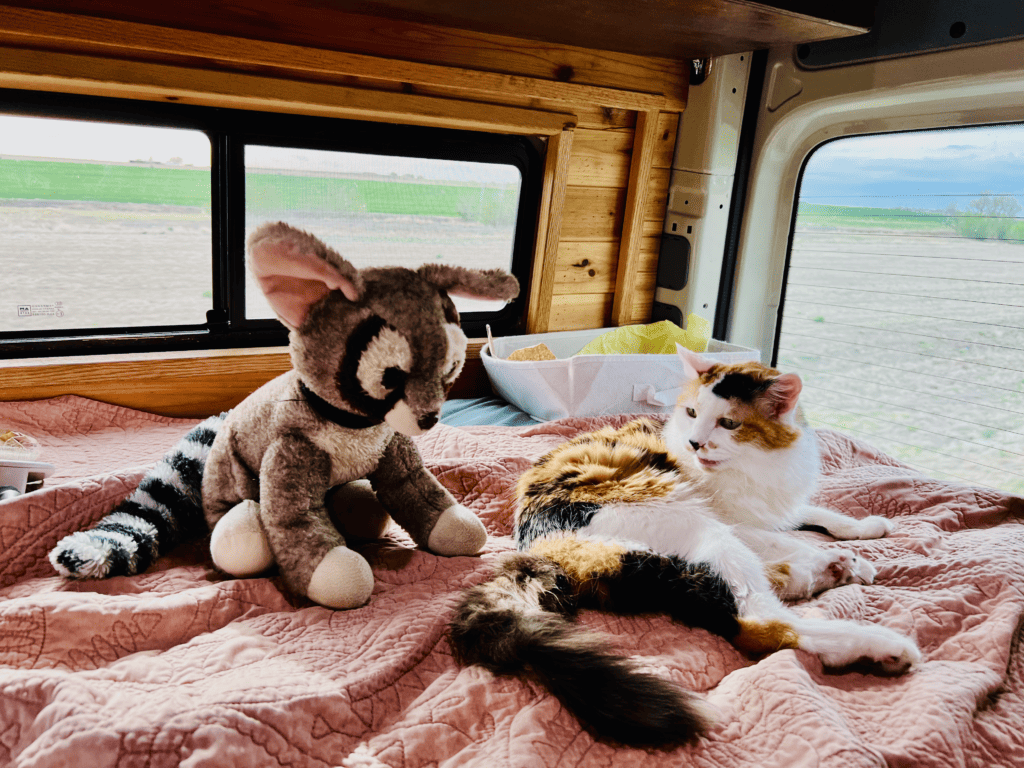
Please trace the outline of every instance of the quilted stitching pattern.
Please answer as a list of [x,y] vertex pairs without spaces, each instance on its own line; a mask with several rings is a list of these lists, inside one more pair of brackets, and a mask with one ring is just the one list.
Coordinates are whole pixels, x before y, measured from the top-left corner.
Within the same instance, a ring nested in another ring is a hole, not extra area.
[[0,405],[0,424],[34,434],[62,474],[44,490],[0,505],[0,764],[16,766],[405,766],[723,766],[1012,766],[1024,752],[1024,663],[1017,638],[1024,610],[1024,501],[999,492],[930,480],[861,443],[835,433],[822,432],[827,472],[817,501],[856,516],[880,513],[898,521],[895,535],[880,541],[823,543],[857,549],[879,566],[877,584],[833,589],[799,609],[875,621],[915,636],[927,659],[917,671],[899,678],[827,672],[808,654],[787,650],[753,663],[718,637],[674,624],[662,616],[623,617],[586,612],[580,621],[614,636],[619,647],[658,673],[701,691],[728,716],[722,728],[698,746],[669,753],[622,750],[592,741],[553,699],[531,683],[455,666],[443,635],[448,613],[462,588],[484,579],[496,554],[510,549],[511,492],[518,475],[533,459],[574,434],[625,418],[565,420],[532,428],[436,428],[418,441],[431,472],[484,520],[492,537],[482,557],[441,558],[415,549],[400,531],[365,549],[378,580],[369,606],[338,613],[284,595],[273,577],[226,581],[210,570],[201,544],[172,554],[144,576],[69,584],[52,575],[44,555],[60,537],[103,516],[192,421],[164,419],[76,398]]

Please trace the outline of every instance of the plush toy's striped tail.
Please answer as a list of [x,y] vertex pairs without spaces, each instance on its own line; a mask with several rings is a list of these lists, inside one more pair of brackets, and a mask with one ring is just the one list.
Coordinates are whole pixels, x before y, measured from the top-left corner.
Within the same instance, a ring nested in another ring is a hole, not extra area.
[[201,485],[206,458],[226,414],[207,419],[188,432],[145,476],[136,490],[92,529],[71,534],[60,541],[48,556],[56,571],[66,577],[80,579],[97,579],[141,573],[157,558],[184,541],[202,536],[208,531],[202,509]]
[[717,711],[700,697],[661,677],[641,670],[628,659],[617,653],[604,638],[577,626],[570,620],[576,605],[576,587],[560,566],[548,558],[518,553],[507,558],[492,580],[466,591],[449,624],[449,638],[456,660],[463,665],[478,664],[499,675],[531,675],[540,681],[595,738],[638,747],[671,747],[696,740],[717,722]]

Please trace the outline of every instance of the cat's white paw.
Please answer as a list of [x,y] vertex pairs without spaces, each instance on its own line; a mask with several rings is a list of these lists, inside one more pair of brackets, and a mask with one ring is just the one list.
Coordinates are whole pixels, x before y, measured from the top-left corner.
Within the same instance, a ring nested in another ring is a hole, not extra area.
[[895,526],[889,519],[879,516],[870,516],[862,519],[850,518],[841,525],[829,525],[829,531],[834,537],[845,540],[862,540],[882,538],[890,534],[895,530]]
[[871,563],[852,552],[841,549],[825,549],[817,552],[813,558],[798,562],[785,564],[784,570],[776,566],[769,576],[776,586],[776,592],[781,598],[791,600],[810,598],[823,591],[848,584],[872,584],[877,573]]
[[876,573],[874,566],[868,561],[849,551],[838,549],[828,550],[831,558],[823,574],[823,579],[833,581],[824,589],[853,583],[868,585],[873,583]]
[[922,656],[920,651],[912,640],[882,627],[874,627],[880,634],[862,659],[876,666],[884,673],[894,675],[905,673],[921,661]]
[[845,642],[832,649],[819,652],[822,663],[826,666],[840,668],[855,664],[869,664],[882,673],[893,675],[905,673],[921,661],[922,655],[913,640],[885,627],[874,625],[858,625],[850,628]]

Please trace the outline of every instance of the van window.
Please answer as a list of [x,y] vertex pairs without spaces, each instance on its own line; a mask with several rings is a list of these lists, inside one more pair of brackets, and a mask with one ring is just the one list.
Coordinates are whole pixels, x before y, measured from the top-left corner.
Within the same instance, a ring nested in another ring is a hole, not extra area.
[[1024,169],[1024,125],[1009,125],[845,138],[819,147],[805,163],[793,229],[775,355],[777,368],[798,372],[806,384],[801,402],[813,426],[835,428],[865,439],[898,459],[936,477],[986,485],[1018,493],[1024,492]]
[[[527,287],[543,178],[543,158],[537,142],[525,136],[100,98],[0,90],[0,275],[0,358],[119,352],[283,345],[288,338],[245,268],[245,239],[262,222],[282,220],[315,234],[359,267],[439,263],[509,271]],[[526,290],[512,303],[456,300],[467,336],[482,336],[488,323],[497,335],[516,332],[525,318]]]
[[[247,234],[267,220],[283,220],[313,233],[359,268],[385,264],[412,268],[434,262],[480,269],[511,269],[522,172],[514,165],[425,158],[416,158],[250,144],[245,147]],[[274,317],[272,310],[248,274],[246,296],[247,318]],[[460,313],[501,310],[505,303],[453,298]]]
[[122,328],[141,326],[203,324],[212,305],[210,140],[203,132],[101,122],[0,115],[0,265],[4,282],[0,305],[0,332],[59,331]]

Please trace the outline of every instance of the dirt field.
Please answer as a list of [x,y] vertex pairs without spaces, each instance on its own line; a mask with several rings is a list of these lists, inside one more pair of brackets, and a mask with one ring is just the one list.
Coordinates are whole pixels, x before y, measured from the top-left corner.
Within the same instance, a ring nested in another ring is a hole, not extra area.
[[[202,324],[211,305],[211,279],[212,228],[209,212],[195,207],[133,204],[108,204],[1,201],[0,206],[0,271],[4,276],[0,300],[0,332],[177,324]],[[358,266],[383,263],[416,267],[428,260],[474,267],[509,266],[512,244],[510,228],[463,222],[458,219],[379,214],[329,219],[283,212],[246,223],[248,231],[267,219],[282,219],[317,234]],[[256,288],[250,284],[249,317],[273,316]],[[465,302],[462,311],[490,307]]]
[[799,372],[805,379],[804,407],[813,423],[832,426],[865,438],[887,452],[934,475],[1024,492],[1024,243],[1000,241],[982,241],[908,233],[820,231],[798,231],[794,244],[780,344],[779,367]]

